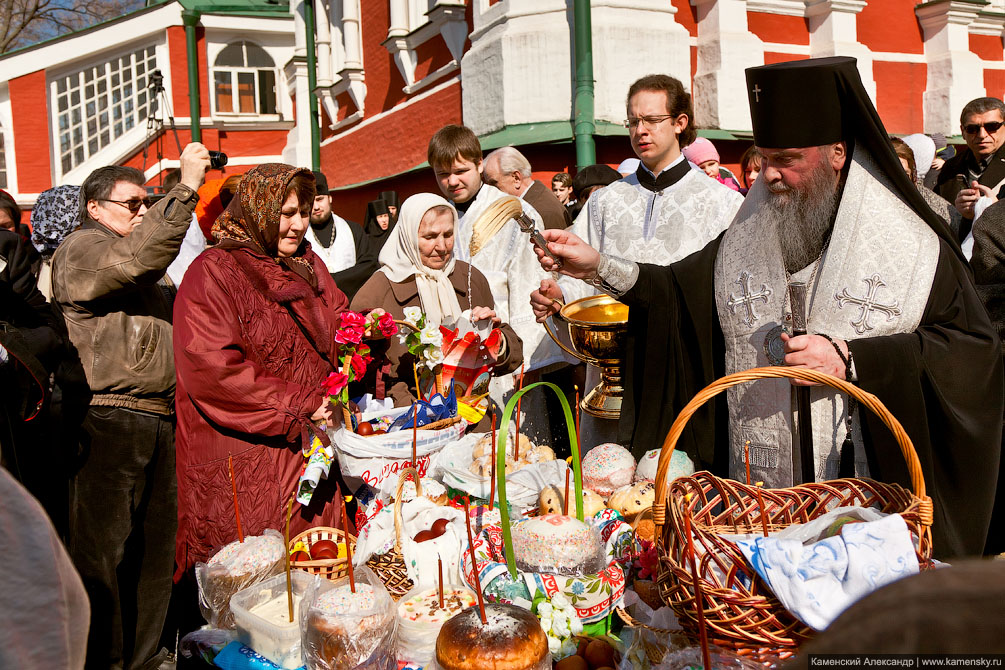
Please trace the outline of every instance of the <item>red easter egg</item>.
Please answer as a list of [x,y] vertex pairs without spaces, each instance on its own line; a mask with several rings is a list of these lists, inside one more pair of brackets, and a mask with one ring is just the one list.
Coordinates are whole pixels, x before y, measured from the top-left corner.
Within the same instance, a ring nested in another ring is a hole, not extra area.
[[310,555],[313,560],[319,560],[336,559],[339,555],[337,544],[331,540],[320,540],[313,543],[310,549]]

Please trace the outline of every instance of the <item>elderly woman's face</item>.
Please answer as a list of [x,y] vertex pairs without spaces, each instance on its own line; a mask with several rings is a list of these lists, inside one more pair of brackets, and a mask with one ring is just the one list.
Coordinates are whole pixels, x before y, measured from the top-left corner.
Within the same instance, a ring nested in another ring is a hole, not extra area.
[[277,248],[279,257],[286,258],[296,253],[307,229],[310,206],[314,203],[307,203],[301,208],[297,194],[294,190],[287,198],[282,207],[279,231],[279,238]]
[[439,214],[429,210],[424,216],[420,223],[418,231],[418,245],[421,261],[427,267],[437,270],[443,269],[451,257],[454,244],[454,228],[453,217],[450,212],[443,212]]

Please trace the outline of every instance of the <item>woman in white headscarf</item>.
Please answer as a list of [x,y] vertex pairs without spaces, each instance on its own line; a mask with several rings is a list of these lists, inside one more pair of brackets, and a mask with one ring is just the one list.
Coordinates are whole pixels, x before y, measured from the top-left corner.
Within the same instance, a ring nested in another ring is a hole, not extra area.
[[[493,375],[512,373],[523,361],[521,340],[508,324],[503,324],[495,311],[493,298],[488,282],[482,273],[465,262],[456,260],[453,252],[457,217],[456,211],[446,199],[430,193],[420,193],[407,199],[400,208],[397,225],[391,233],[379,256],[381,268],[366,282],[353,299],[351,306],[352,311],[366,311],[380,307],[397,319],[403,319],[405,307],[419,307],[426,316],[427,322],[449,326],[463,316],[474,322],[489,320],[503,332],[504,342]],[[378,341],[386,351],[373,350],[375,361],[385,357],[375,381],[368,379],[379,397],[385,395],[393,398],[396,406],[405,405],[415,401],[413,364],[414,358],[396,338]]]

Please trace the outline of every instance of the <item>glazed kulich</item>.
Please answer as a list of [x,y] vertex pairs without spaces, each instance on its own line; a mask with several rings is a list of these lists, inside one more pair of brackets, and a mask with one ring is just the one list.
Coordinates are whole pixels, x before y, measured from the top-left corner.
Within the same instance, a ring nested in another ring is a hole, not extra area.
[[599,533],[591,526],[571,516],[549,514],[520,521],[512,528],[512,538],[515,562],[520,570],[538,573],[550,573],[569,576],[581,576],[596,573],[603,569],[605,552]]
[[529,611],[514,605],[499,603],[485,604],[487,623],[483,624],[477,607],[467,609],[452,618],[443,625],[437,638],[435,658],[440,670],[541,670],[551,667],[547,638],[536,616]]
[[628,450],[616,443],[605,443],[592,448],[582,460],[582,473],[584,486],[605,498],[609,496],[616,490],[632,483],[636,464],[634,458]]
[[250,536],[241,541],[235,541],[225,546],[209,559],[201,584],[202,590],[201,597],[215,615],[216,621],[210,621],[218,628],[234,628],[234,619],[229,605],[231,597],[239,591],[279,573],[282,569],[285,558],[285,548],[283,538],[277,534],[268,533],[260,536]]
[[384,668],[381,659],[371,659],[375,664],[360,666],[361,662],[368,659],[379,646],[383,646],[393,655],[395,629],[393,608],[387,607],[385,594],[378,593],[368,584],[356,583],[356,593],[352,592],[348,584],[339,586],[320,595],[309,611],[304,632],[305,644],[309,654],[325,664],[321,666],[333,670],[351,670],[355,668]]

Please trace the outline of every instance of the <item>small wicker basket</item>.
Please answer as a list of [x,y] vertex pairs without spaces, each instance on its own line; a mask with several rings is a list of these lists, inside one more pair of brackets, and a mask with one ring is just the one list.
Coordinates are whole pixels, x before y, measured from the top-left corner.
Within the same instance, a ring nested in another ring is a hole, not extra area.
[[[875,396],[833,376],[801,368],[773,367],[752,369],[721,378],[698,393],[679,414],[663,444],[656,480],[656,503],[653,508],[658,558],[658,582],[662,599],[673,608],[686,632],[697,635],[697,604],[683,530],[684,513],[691,517],[706,626],[710,642],[758,660],[789,659],[813,631],[787,611],[747,562],[736,545],[722,538],[721,534],[761,532],[762,514],[770,531],[807,522],[838,506],[875,507],[885,513],[900,513],[914,537],[917,556],[923,570],[931,566],[933,505],[927,494],[919,460],[906,431]],[[906,461],[914,493],[900,486],[867,479],[844,479],[805,484],[783,489],[761,489],[765,510],[760,509],[756,487],[702,472],[666,482],[672,452],[689,418],[708,400],[736,384],[768,378],[800,379],[830,386],[850,395],[875,414],[891,429]]]
[[[333,581],[343,577],[347,574],[346,557],[342,558],[291,562],[291,570],[303,570],[326,579]],[[306,546],[309,554],[313,544],[321,540],[330,540],[338,544],[344,544],[346,534],[342,529],[320,526],[305,531],[299,534],[290,541],[287,551],[291,552],[298,542]],[[356,546],[356,537],[349,534],[349,540],[352,547]]]

